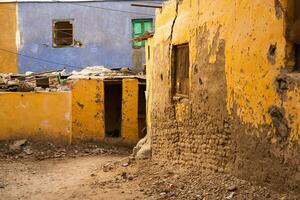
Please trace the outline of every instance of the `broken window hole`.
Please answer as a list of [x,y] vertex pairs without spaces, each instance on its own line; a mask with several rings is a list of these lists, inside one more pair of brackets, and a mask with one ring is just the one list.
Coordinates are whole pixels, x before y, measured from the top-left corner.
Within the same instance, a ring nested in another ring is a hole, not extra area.
[[54,48],[58,48],[69,47],[74,45],[73,30],[73,24],[71,20],[54,20],[53,23],[53,46]]

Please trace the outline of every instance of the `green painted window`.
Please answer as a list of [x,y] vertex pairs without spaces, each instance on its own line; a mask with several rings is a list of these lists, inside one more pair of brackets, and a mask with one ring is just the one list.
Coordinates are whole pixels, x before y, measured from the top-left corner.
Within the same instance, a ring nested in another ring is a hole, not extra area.
[[[152,32],[153,30],[153,19],[134,19],[133,21],[132,19],[133,33],[133,38],[139,37],[140,36],[147,32]],[[145,45],[145,41],[140,41],[142,42],[133,42],[133,47],[144,47]]]

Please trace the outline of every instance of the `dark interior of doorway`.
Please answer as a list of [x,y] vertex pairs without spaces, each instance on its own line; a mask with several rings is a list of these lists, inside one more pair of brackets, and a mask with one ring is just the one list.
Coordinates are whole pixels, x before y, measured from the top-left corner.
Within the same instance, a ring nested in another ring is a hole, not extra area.
[[104,83],[105,91],[105,129],[106,137],[112,137],[116,138],[121,136],[121,121],[122,101],[122,81],[107,81]]
[[145,94],[146,88],[146,84],[144,83],[140,83],[139,85],[139,89],[138,106],[138,120],[139,134],[139,138],[141,138],[145,137],[147,132],[146,125],[146,98]]

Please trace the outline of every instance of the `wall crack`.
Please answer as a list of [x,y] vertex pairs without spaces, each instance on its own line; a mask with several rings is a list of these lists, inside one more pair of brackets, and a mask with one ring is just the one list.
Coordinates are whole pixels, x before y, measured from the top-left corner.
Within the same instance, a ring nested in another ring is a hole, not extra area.
[[178,16],[179,0],[176,0],[176,3],[175,16],[172,23],[170,37],[169,50],[169,54],[171,57],[172,51],[172,42],[174,27]]

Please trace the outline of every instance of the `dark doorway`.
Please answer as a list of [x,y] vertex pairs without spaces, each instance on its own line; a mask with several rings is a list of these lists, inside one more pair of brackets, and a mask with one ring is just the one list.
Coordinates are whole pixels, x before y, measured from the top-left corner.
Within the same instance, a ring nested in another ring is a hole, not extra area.
[[141,138],[145,137],[147,132],[146,123],[146,99],[145,95],[146,87],[146,83],[140,83],[139,85],[139,89],[138,106],[138,120],[139,134],[139,138]]
[[105,129],[106,137],[120,137],[121,135],[121,120],[122,100],[122,82],[120,81],[106,81],[104,82],[105,92]]

